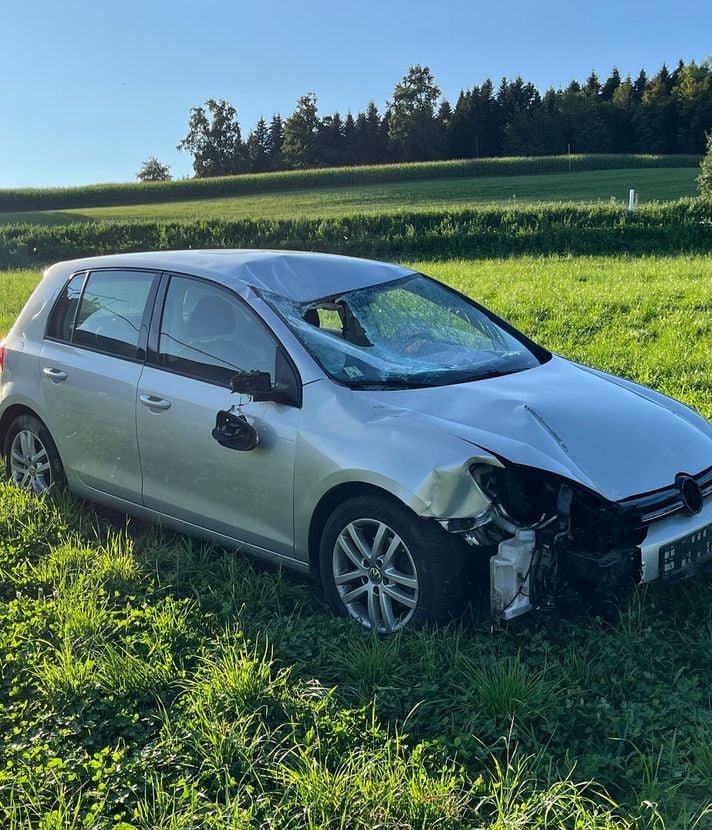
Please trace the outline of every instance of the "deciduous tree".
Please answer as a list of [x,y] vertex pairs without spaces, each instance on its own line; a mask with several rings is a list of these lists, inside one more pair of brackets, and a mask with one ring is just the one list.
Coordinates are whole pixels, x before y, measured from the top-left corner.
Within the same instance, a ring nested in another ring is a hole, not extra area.
[[416,65],[411,67],[406,75],[394,88],[393,97],[389,107],[389,136],[400,158],[405,161],[426,160],[434,157],[438,131],[437,121],[435,115],[435,106],[440,94],[439,88],[435,85],[433,75],[427,66]]
[[295,111],[286,121],[284,127],[284,139],[282,152],[285,163],[288,167],[297,169],[313,167],[318,164],[318,143],[317,138],[319,125],[317,101],[315,93],[310,92],[300,97],[297,102],[297,107]]
[[139,181],[144,182],[170,181],[172,178],[170,171],[170,167],[161,163],[156,157],[152,156],[145,161],[136,175]]
[[176,146],[178,150],[192,153],[195,176],[199,178],[234,174],[242,172],[246,169],[246,151],[241,136],[241,132],[235,108],[224,100],[209,99],[204,105],[191,110],[188,132],[184,139]]

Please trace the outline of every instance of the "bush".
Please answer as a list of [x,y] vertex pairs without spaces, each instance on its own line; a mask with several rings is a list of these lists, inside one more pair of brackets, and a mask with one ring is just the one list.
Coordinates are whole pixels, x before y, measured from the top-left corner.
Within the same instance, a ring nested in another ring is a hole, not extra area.
[[644,206],[633,213],[614,205],[587,205],[527,206],[515,208],[484,207],[469,210],[359,215],[321,219],[240,220],[236,221],[214,220],[187,222],[103,222],[50,226],[28,225],[0,226],[0,267],[15,268],[93,255],[148,250],[175,250],[193,248],[246,248],[301,249],[389,259],[466,257],[481,258],[526,254],[611,254],[616,253],[653,254],[712,251],[712,203],[694,199]]
[[703,197],[712,198],[712,131],[707,135],[707,152],[701,164],[701,172],[698,180],[701,194]]

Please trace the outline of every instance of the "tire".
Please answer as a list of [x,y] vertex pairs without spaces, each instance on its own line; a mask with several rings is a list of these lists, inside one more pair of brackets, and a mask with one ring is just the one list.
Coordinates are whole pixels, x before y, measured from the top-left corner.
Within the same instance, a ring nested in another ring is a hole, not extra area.
[[55,444],[45,425],[33,415],[25,414],[16,418],[11,424],[7,432],[4,449],[5,466],[8,477],[16,486],[33,491],[38,495],[43,495],[53,488],[63,488],[66,482],[63,467]]
[[462,541],[452,537],[434,521],[420,518],[403,505],[393,500],[365,495],[348,499],[336,509],[325,524],[320,546],[320,573],[324,592],[331,608],[337,615],[356,619],[367,629],[383,634],[392,634],[406,627],[420,627],[427,624],[442,624],[462,613],[468,597],[466,568],[467,560]]

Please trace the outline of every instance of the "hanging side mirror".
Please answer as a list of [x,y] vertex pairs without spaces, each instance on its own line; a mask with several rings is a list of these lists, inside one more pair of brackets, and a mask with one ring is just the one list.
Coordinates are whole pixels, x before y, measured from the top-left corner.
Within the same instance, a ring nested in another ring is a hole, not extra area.
[[221,446],[240,451],[248,451],[254,449],[259,443],[259,436],[255,429],[242,414],[220,410],[217,414],[215,427],[210,434]]

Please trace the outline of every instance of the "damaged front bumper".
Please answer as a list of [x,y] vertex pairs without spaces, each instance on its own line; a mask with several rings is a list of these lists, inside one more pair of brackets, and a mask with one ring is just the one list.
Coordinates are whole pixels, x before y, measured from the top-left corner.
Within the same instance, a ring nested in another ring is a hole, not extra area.
[[[712,469],[693,477],[681,473],[672,487],[619,502],[610,502],[565,480],[557,480],[531,469],[518,473],[510,466],[507,481],[499,471],[482,490],[490,500],[489,507],[473,518],[440,521],[445,529],[460,536],[471,545],[486,550],[490,563],[490,594],[492,615],[508,620],[535,607],[550,606],[573,592],[599,598],[613,597],[624,586],[661,579],[667,581],[688,576],[712,559]],[[691,487],[699,500],[692,507],[683,495],[679,479],[695,482]],[[510,476],[520,474],[529,490]],[[530,534],[526,544],[519,538],[522,533]],[[528,504],[528,516],[522,512],[521,504]],[[539,478],[540,487],[530,487]],[[548,489],[548,496],[538,498]]]

